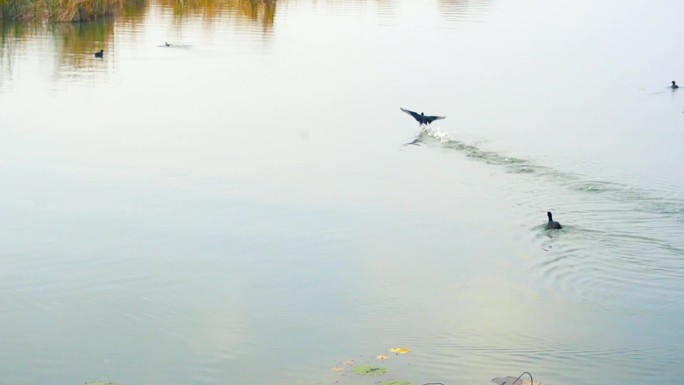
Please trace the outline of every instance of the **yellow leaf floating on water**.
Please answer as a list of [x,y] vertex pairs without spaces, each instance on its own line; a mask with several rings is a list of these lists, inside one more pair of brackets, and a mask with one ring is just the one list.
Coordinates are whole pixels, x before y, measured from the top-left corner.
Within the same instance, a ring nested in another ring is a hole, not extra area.
[[342,367],[333,367],[331,370],[335,372],[345,371],[344,370],[344,368]]
[[342,361],[342,365],[352,365],[354,362],[354,360],[344,360],[346,361]]
[[386,355],[379,354],[381,355],[377,355],[376,358],[376,359],[381,360],[385,360],[389,357]]
[[398,348],[392,348],[388,350],[391,352],[397,354],[405,354],[409,352],[410,350],[407,348],[402,348],[396,347]]

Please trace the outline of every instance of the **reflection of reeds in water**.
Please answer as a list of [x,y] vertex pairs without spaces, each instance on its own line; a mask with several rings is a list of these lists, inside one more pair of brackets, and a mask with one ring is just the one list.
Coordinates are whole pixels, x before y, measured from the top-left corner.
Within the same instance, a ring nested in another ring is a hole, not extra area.
[[446,19],[454,21],[469,21],[467,20],[475,21],[481,18],[485,14],[486,14],[490,6],[490,0],[439,0],[438,3],[441,13]]
[[61,22],[84,21],[92,20],[101,16],[112,14],[123,5],[124,0],[0,0],[0,19],[5,20],[33,20],[42,21],[47,20]]
[[143,16],[148,7],[148,0],[126,0],[122,7],[121,15],[124,20],[136,19]]
[[101,66],[98,60],[94,60],[93,53],[101,49],[108,53],[108,47],[110,47],[114,28],[113,24],[103,21],[97,21],[86,23],[74,23],[58,24],[53,27],[53,34],[57,50],[58,66],[63,69],[86,69],[90,67]]
[[[147,8],[149,1],[145,0],[0,0],[0,20],[19,21],[45,21],[62,22],[85,21],[93,20],[101,16],[110,15],[120,10],[127,15],[140,15],[140,11]],[[200,15],[207,18],[212,19],[226,13],[232,13],[244,18],[259,22],[266,27],[272,25],[275,17],[276,7],[276,0],[159,0],[158,3],[173,9],[176,15]]]
[[[17,22],[10,22],[0,23],[0,88],[4,80],[11,79],[15,69],[27,55],[55,63],[54,71],[57,78],[76,76],[93,76],[95,72],[101,72],[106,71],[106,66],[94,57],[94,52],[103,49],[107,52],[112,45],[114,27],[113,23],[103,20],[93,22],[83,23],[62,23],[52,24]],[[50,47],[46,51],[44,45],[35,43],[50,41]],[[49,40],[44,39],[49,36]]]
[[[68,76],[93,76],[95,72],[106,71],[112,67],[104,65],[102,60],[96,60],[93,54],[101,49],[105,51],[105,63],[110,61],[112,57],[114,36],[117,29],[132,30],[141,27],[153,4],[172,10],[182,25],[184,16],[196,16],[207,21],[231,19],[245,21],[249,24],[260,26],[266,30],[272,28],[276,10],[276,0],[102,0],[101,4],[108,2],[122,5],[114,18],[100,19],[85,23],[42,23],[42,19],[22,17],[21,21],[4,21],[0,16],[0,88],[4,80],[12,78],[15,68],[29,52],[31,57],[39,57],[49,52],[49,60],[55,64],[55,73],[57,78]],[[44,37],[49,37],[51,47],[45,50],[46,46],[32,44],[38,41],[45,41]],[[4,12],[9,5],[10,0],[0,0],[0,6]],[[74,18],[73,13],[67,13],[63,18]],[[18,0],[38,4],[38,0]],[[78,0],[60,0],[67,4]],[[57,10],[53,10],[46,14],[54,15]],[[80,0],[86,2],[90,0]]]
[[15,52],[20,41],[18,38],[23,36],[27,33],[25,31],[29,26],[19,23],[0,23],[0,86],[3,85],[4,76],[13,74],[14,62],[12,52]]
[[265,27],[272,26],[275,18],[276,8],[276,0],[223,0],[219,1],[215,0],[161,0],[160,3],[173,9],[176,15],[200,15],[211,20],[227,13],[237,13],[241,18],[245,18],[261,24]]

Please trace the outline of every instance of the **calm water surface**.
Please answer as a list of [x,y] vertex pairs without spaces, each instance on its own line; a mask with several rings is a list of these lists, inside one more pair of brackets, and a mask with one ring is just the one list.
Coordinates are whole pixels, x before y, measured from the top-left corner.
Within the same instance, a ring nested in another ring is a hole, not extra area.
[[[97,379],[125,385],[210,384],[373,384],[380,379],[451,384],[487,384],[491,378],[531,371],[544,384],[680,384],[684,369],[684,93],[667,88],[672,79],[684,84],[683,2],[494,0],[338,1],[291,0],[253,8],[229,1],[179,7],[172,1],[141,2],[100,23],[52,25],[3,25],[0,51],[0,384],[80,384]],[[423,132],[399,107],[448,116]],[[384,377],[354,376],[345,361],[389,368]],[[544,232],[545,211],[552,210],[564,230]],[[408,347],[411,352],[379,362],[375,357],[393,347]],[[100,61],[91,54],[103,47],[106,56]]]

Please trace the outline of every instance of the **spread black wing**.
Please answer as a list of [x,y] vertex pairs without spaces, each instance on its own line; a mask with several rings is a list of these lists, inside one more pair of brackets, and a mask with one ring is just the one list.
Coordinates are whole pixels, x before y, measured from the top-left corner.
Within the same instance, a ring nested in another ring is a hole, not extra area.
[[412,116],[412,117],[420,122],[421,122],[421,115],[415,112],[405,109],[404,109],[400,107],[401,110],[406,113]]
[[431,123],[436,120],[446,119],[446,116],[424,116],[423,119],[427,124]]
[[444,119],[447,117],[445,116],[427,116],[419,114],[413,111],[408,110],[400,107],[401,110],[406,113],[410,115],[415,119],[421,124],[429,124],[436,120]]

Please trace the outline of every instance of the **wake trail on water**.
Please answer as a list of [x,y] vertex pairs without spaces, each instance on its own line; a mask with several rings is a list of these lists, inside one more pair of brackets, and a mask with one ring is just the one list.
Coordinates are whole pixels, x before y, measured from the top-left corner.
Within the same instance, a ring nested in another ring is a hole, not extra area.
[[545,281],[551,286],[582,299],[603,303],[607,307],[630,299],[640,301],[645,307],[654,302],[671,307],[684,306],[684,200],[676,188],[669,186],[656,186],[652,188],[641,188],[618,182],[596,180],[590,176],[560,170],[539,164],[531,160],[483,149],[476,143],[466,143],[453,134],[426,126],[415,139],[404,145],[435,147],[456,151],[475,161],[503,168],[505,173],[520,174],[514,203],[527,212],[555,195],[565,215],[559,218],[565,229],[558,231],[546,231],[543,225],[535,225],[531,229],[542,251],[541,257],[533,259],[529,268],[541,281]]
[[549,167],[537,164],[533,161],[504,154],[499,152],[481,149],[476,143],[470,144],[457,139],[455,135],[429,126],[422,129],[418,136],[412,141],[404,144],[404,146],[418,146],[422,145],[431,146],[438,146],[463,153],[467,157],[480,162],[503,167],[507,173],[520,174],[528,174],[555,182],[570,190],[593,195],[601,195],[616,202],[632,204],[636,211],[654,214],[666,215],[684,225],[684,200],[680,196],[679,192],[664,189],[648,189],[640,188],[621,183],[595,180],[583,175],[559,170]]

